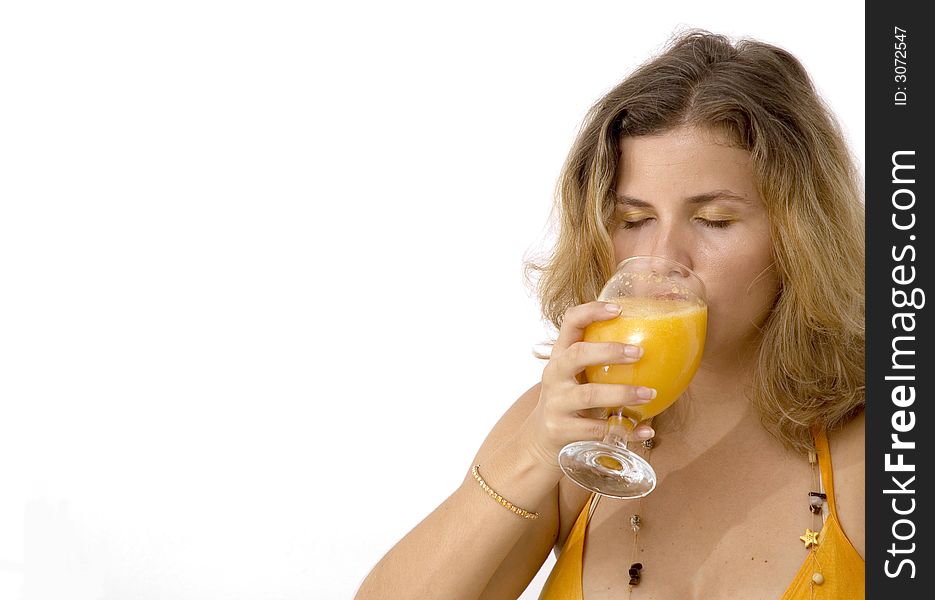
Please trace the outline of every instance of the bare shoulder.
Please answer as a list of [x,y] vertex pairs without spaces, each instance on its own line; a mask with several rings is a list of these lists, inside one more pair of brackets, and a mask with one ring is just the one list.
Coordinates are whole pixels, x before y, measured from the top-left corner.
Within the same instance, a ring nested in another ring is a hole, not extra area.
[[840,429],[828,433],[832,460],[836,503],[839,521],[843,530],[862,557],[864,556],[865,538],[865,419],[863,411]]

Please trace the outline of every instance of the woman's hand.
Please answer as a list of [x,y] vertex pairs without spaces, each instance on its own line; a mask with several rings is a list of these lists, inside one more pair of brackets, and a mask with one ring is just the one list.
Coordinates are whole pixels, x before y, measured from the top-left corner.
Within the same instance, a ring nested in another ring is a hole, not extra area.
[[[623,427],[609,424],[607,418],[591,418],[604,409],[645,404],[655,396],[655,390],[646,387],[617,384],[584,383],[583,372],[586,366],[635,363],[643,353],[639,346],[612,342],[602,343],[582,341],[584,329],[593,322],[611,319],[619,315],[620,307],[616,304],[595,301],[573,307],[565,313],[559,336],[553,347],[549,362],[544,369],[538,404],[523,424],[519,435],[536,460],[558,469],[557,454],[566,444],[577,441],[603,439],[610,427]],[[655,435],[650,426],[642,424],[629,435],[637,439],[646,439]]]

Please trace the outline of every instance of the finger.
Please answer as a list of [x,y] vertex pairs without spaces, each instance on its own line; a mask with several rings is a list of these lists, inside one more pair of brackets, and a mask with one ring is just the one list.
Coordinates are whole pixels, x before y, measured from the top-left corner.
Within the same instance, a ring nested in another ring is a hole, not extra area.
[[632,433],[632,437],[636,439],[643,440],[649,439],[654,437],[655,433],[652,427],[646,424],[640,424],[635,427]]
[[613,424],[607,419],[577,418],[573,419],[567,430],[570,439],[577,441],[592,440],[603,440],[609,432],[622,426]]
[[566,407],[569,410],[608,408],[612,409],[622,406],[633,406],[645,404],[651,401],[657,394],[655,389],[644,386],[634,386],[619,384],[605,384],[587,383],[577,386],[573,394],[569,395],[569,399],[575,405]]
[[609,435],[613,435],[624,440],[629,440],[641,442],[654,436],[654,432],[650,426],[645,424],[638,425],[634,428],[630,420],[610,418],[600,419],[579,418],[574,420],[570,428],[574,439],[581,441],[593,439],[598,440],[603,440]]
[[613,303],[595,301],[572,307],[565,312],[558,338],[553,347],[553,353],[564,351],[572,344],[582,339],[584,330],[587,326],[596,321],[608,320],[620,315],[620,306]]
[[570,438],[576,441],[593,440],[603,440],[609,434],[613,434],[619,438],[640,441],[651,438],[656,434],[648,424],[640,424],[633,428],[631,421],[611,418],[603,418],[599,419],[579,417],[573,420],[567,425],[563,425],[563,431],[569,434]]
[[560,377],[570,377],[579,373],[589,366],[594,366],[616,364],[631,364],[639,360],[643,353],[643,349],[637,345],[614,342],[575,342],[564,352],[555,356],[556,370]]

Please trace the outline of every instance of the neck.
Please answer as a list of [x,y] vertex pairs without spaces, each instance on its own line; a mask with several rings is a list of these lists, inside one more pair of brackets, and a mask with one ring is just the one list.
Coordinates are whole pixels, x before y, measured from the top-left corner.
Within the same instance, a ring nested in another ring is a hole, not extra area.
[[750,403],[753,373],[756,360],[756,348],[748,346],[744,349],[705,358],[687,390],[675,404],[653,420],[653,428],[668,440],[670,434],[682,444],[687,452],[702,452],[729,437],[735,438],[739,433],[754,434],[765,434],[756,411]]

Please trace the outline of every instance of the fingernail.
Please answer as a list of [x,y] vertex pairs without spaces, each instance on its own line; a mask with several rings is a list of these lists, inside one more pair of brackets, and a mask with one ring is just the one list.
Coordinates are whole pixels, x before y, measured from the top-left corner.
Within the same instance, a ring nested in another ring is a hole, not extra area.
[[613,314],[619,314],[621,310],[621,306],[614,303],[608,303],[606,304],[605,305],[605,309],[609,312]]
[[624,349],[624,353],[626,357],[633,358],[638,358],[642,356],[643,352],[643,348],[638,346],[626,345]]
[[655,389],[646,387],[638,387],[636,394],[639,398],[650,399],[655,398],[657,393]]
[[644,429],[642,427],[637,433],[637,437],[640,439],[649,439],[655,436],[655,431],[651,428],[648,427]]

